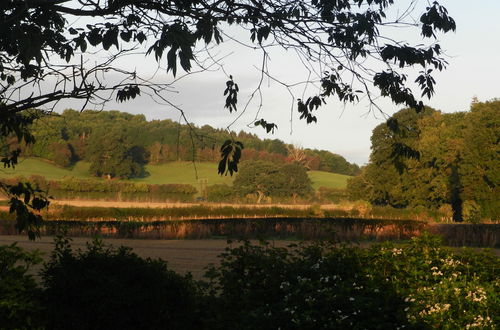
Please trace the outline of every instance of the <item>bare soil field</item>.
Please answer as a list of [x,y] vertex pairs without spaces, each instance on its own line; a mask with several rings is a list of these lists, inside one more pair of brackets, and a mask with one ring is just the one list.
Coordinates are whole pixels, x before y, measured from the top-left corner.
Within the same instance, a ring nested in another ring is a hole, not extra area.
[[[227,241],[223,239],[201,240],[149,240],[127,239],[102,239],[106,244],[110,244],[116,247],[121,246],[131,247],[135,253],[142,257],[159,258],[168,262],[168,267],[176,272],[184,274],[190,271],[195,279],[201,279],[205,272],[205,268],[211,263],[218,264],[218,255],[222,253],[227,246]],[[29,241],[27,236],[8,236],[0,235],[0,245],[5,245],[17,242],[19,246],[29,251],[37,249],[44,253],[43,258],[47,261],[54,246],[53,241],[53,237],[43,237],[35,241]],[[74,250],[79,249],[85,249],[87,243],[93,239],[86,237],[74,237],[72,240],[72,246]],[[288,241],[275,241],[276,246],[286,246],[291,243]]]
[[[173,270],[181,274],[191,273],[195,279],[201,279],[205,272],[207,266],[211,264],[218,265],[219,263],[218,255],[222,254],[228,245],[225,239],[178,240],[162,240],[118,239],[107,238],[102,241],[115,247],[122,246],[132,247],[135,253],[142,257],[159,258],[168,262],[168,267]],[[0,235],[0,245],[11,244],[15,242],[21,247],[29,251],[37,249],[43,253],[43,259],[47,261],[54,246],[52,237],[47,236],[35,241],[29,241],[27,236],[10,236]],[[87,243],[93,239],[86,237],[72,237],[72,246],[74,250],[81,249],[85,249]],[[284,240],[275,240],[270,242],[275,246],[285,247],[295,242]],[[366,248],[373,243],[363,242],[359,245]],[[500,249],[492,249],[493,253],[500,257]],[[33,274],[37,274],[41,266],[33,269]],[[483,250],[480,248],[474,248],[478,251]],[[233,246],[240,243],[234,242]],[[461,248],[456,248],[458,252]]]

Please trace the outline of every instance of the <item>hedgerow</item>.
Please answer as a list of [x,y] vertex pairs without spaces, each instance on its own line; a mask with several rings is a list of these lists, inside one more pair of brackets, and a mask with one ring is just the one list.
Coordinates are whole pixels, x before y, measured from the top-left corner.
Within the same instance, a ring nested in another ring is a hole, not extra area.
[[152,184],[138,183],[114,180],[80,179],[72,177],[59,180],[47,180],[41,176],[35,175],[28,178],[18,177],[11,179],[3,179],[3,181],[12,184],[19,182],[31,182],[44,191],[59,199],[87,199],[110,200],[139,201],[176,201],[189,202],[194,200],[194,196],[197,192],[196,188],[188,184]]

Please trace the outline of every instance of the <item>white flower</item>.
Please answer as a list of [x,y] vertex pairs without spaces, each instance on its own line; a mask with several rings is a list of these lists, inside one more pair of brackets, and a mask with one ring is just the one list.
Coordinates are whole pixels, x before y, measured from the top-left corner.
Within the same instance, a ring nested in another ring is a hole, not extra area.
[[448,310],[452,306],[449,304],[443,304],[437,303],[433,306],[426,306],[430,309],[426,310],[421,310],[423,311],[419,312],[419,315],[423,316],[433,314],[439,313],[443,313]]
[[480,302],[487,299],[487,297],[486,293],[482,287],[478,287],[476,292],[470,291],[468,293],[466,297],[468,299],[474,302]]
[[392,255],[394,256],[403,254],[402,253],[402,249],[394,248],[392,250]]
[[466,325],[466,329],[475,328],[485,328],[492,325],[492,321],[490,317],[488,316],[485,318],[484,319],[481,315],[477,315],[479,316],[476,316],[473,323],[472,324],[468,324]]

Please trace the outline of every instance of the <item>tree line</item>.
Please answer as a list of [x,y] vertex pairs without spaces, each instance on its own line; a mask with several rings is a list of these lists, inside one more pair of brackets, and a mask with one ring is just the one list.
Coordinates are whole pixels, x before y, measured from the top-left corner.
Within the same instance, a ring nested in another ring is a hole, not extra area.
[[348,188],[353,198],[365,199],[376,205],[389,205],[397,208],[414,207],[448,210],[456,221],[467,220],[476,220],[480,217],[500,219],[500,144],[500,100],[496,99],[488,102],[473,101],[468,112],[445,113],[429,108],[419,114],[411,109],[402,109],[387,121],[373,129],[370,161],[362,170],[360,175],[349,181]]
[[[36,142],[32,144],[19,143],[16,136],[10,135],[4,139],[2,153],[6,154],[18,148],[22,149],[22,155],[45,158],[63,167],[71,167],[76,161],[84,160],[91,163],[90,170],[93,175],[111,178],[129,178],[146,176],[145,164],[161,164],[173,161],[206,161],[215,162],[220,159],[219,145],[227,138],[228,132],[205,125],[201,127],[180,124],[171,120],[159,120],[147,121],[144,115],[134,115],[117,111],[85,111],[65,110],[62,114],[47,116],[34,122],[31,127]],[[311,170],[319,170],[355,176],[359,171],[359,167],[346,161],[342,156],[323,150],[302,149],[285,143],[277,139],[260,139],[256,135],[241,131],[240,133],[231,132],[244,146],[242,160],[264,160],[279,164],[298,162]]]

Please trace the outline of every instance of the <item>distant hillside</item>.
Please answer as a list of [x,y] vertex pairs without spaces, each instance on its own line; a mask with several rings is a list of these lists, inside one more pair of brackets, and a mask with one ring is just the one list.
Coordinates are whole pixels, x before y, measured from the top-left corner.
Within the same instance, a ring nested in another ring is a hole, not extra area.
[[155,166],[166,164],[176,161],[217,162],[220,158],[220,146],[229,138],[239,141],[244,145],[242,160],[265,160],[277,163],[299,162],[312,171],[321,171],[349,175],[359,174],[359,167],[346,161],[342,156],[323,150],[300,149],[276,139],[260,139],[254,134],[243,132],[228,132],[208,126],[199,127],[183,125],[169,120],[161,120],[147,121],[143,115],[134,115],[117,111],[84,111],[66,110],[63,114],[44,117],[33,124],[32,130],[37,142],[32,145],[19,145],[15,136],[4,137],[0,144],[0,155],[4,155],[20,147],[23,157],[37,157],[49,160],[71,171],[79,171],[78,166],[83,160],[89,164],[86,170],[93,176],[128,179],[142,177],[147,180],[146,172]]
[[[0,178],[11,178],[17,176],[21,176],[28,177],[32,175],[39,175],[44,177],[49,180],[58,180],[65,177],[86,178],[92,178],[88,171],[90,164],[83,161],[77,162],[72,168],[62,168],[41,159],[28,158],[21,160],[14,170],[10,169],[3,169],[0,173]],[[146,165],[146,171],[150,174],[143,178],[136,178],[131,180],[135,182],[142,182],[152,184],[167,184],[171,183],[190,184],[198,188],[200,182],[196,178],[194,166],[192,162],[172,162],[159,165]],[[321,171],[309,171],[308,173],[313,183],[314,190],[322,186],[330,188],[345,188],[347,180],[349,176]],[[217,174],[217,164],[213,162],[201,162],[195,164],[198,175],[198,179],[206,180],[207,185],[211,185],[221,183],[231,185],[235,177],[227,176],[221,176]]]

